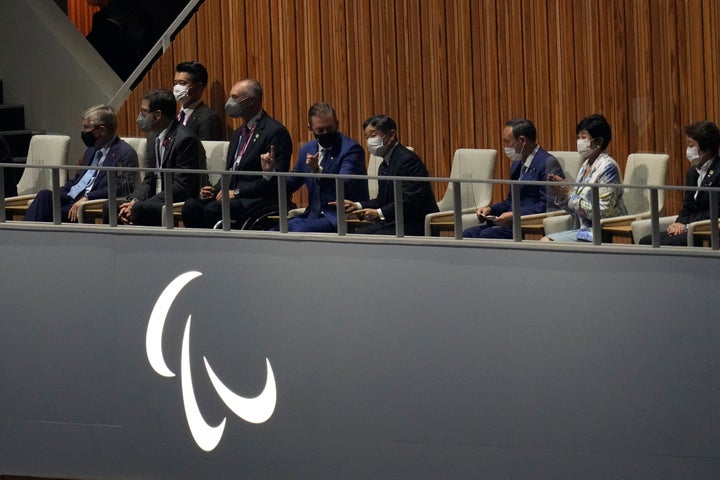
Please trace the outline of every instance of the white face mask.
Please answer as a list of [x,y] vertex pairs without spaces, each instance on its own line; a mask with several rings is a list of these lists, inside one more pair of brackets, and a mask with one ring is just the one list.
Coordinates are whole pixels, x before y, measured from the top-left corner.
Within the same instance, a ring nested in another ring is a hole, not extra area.
[[577,139],[576,143],[577,147],[577,151],[580,155],[583,160],[587,159],[589,157],[593,150],[591,146],[591,141],[588,139]]
[[691,165],[696,167],[701,163],[701,159],[698,147],[686,147],[686,156]]
[[369,152],[373,155],[377,156],[381,156],[385,153],[386,149],[383,143],[383,137],[378,136],[374,137],[367,138],[367,147]]
[[507,157],[512,161],[521,161],[522,159],[522,150],[524,149],[524,145],[520,152],[516,152],[517,143],[515,146],[509,147],[504,147],[504,150]]
[[173,89],[173,93],[175,98],[177,102],[183,104],[187,102],[190,99],[189,92],[190,87],[186,85],[181,85],[177,84],[179,85],[174,85]]

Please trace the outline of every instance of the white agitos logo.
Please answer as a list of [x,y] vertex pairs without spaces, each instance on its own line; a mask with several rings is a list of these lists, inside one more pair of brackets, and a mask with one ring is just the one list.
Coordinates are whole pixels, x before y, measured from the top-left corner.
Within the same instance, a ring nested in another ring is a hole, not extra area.
[[[191,315],[189,315],[185,326],[182,344],[180,372],[183,403],[190,431],[197,445],[205,451],[212,451],[218,444],[223,434],[226,422],[226,417],[216,426],[212,426],[207,423],[200,412],[195,395],[192,381],[189,352]],[[267,421],[273,414],[276,403],[276,386],[272,368],[266,357],[267,376],[265,388],[261,394],[253,398],[245,398],[236,394],[223,384],[211,367],[206,357],[203,357],[205,367],[212,384],[220,398],[233,413],[248,422],[258,424]],[[149,362],[154,370],[160,375],[166,377],[176,376],[168,367],[162,353],[162,339],[163,329],[169,309],[177,295],[190,281],[203,274],[195,271],[190,271],[179,276],[166,287],[157,300],[149,319],[146,337],[146,349]]]

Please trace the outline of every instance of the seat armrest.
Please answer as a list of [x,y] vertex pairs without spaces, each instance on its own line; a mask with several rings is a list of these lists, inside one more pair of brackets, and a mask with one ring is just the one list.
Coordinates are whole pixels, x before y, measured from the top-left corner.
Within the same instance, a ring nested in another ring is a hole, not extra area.
[[650,217],[650,211],[635,214],[604,218],[600,222],[601,226],[625,225],[638,220],[646,219]]
[[[432,224],[440,222],[454,222],[454,210],[446,210],[427,214],[425,218],[425,236],[432,236]],[[482,208],[482,206],[473,207],[461,209],[462,223],[464,229],[477,224],[477,218],[475,213],[478,208]],[[472,214],[470,218],[469,214]]]
[[574,222],[574,218],[570,215],[567,214],[563,215],[557,215],[548,217],[543,220],[543,226],[545,235],[549,234],[569,230],[573,228]]
[[35,198],[36,194],[28,194],[30,195],[25,195],[5,198],[5,203],[6,207],[26,206]]
[[[634,243],[639,244],[640,240],[644,237],[652,234],[652,219],[642,219],[640,220],[636,220],[631,223],[632,234]],[[660,232],[665,231],[674,221],[678,217],[674,216],[659,217],[659,228]]]
[[693,222],[687,224],[687,246],[694,246],[694,234],[702,232],[705,233],[710,231],[710,219]]

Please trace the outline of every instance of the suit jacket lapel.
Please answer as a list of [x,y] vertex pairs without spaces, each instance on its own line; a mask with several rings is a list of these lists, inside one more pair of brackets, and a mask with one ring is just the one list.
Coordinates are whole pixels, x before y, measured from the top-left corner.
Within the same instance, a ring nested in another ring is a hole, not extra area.
[[260,152],[256,154],[255,149],[258,148],[258,140],[261,136],[263,132],[265,124],[266,114],[263,114],[258,120],[254,128],[251,132],[251,137],[248,141],[247,147],[246,147],[242,157],[241,164],[244,164],[247,160],[255,157],[259,158],[259,155],[265,152]]
[[174,147],[175,140],[179,123],[174,120],[163,142],[164,146],[164,151],[161,166],[165,168],[172,168],[172,166],[168,166],[167,163],[168,159],[171,157],[170,153]]

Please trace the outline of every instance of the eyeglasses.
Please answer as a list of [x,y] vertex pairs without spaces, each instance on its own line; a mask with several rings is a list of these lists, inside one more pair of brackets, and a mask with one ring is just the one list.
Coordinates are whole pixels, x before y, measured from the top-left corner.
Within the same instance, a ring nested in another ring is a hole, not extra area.
[[142,108],[138,111],[142,114],[145,115],[154,111],[155,110],[151,110]]

